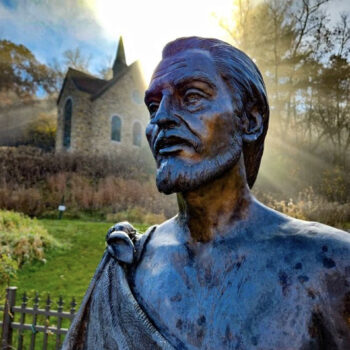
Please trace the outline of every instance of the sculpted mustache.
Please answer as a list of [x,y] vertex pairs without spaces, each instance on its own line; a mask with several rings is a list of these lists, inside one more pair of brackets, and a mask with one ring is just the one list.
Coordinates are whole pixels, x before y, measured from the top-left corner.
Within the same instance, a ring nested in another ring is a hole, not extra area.
[[153,149],[158,153],[159,149],[163,146],[168,145],[181,144],[185,144],[191,146],[197,151],[199,151],[200,147],[200,146],[198,141],[193,139],[194,138],[188,138],[180,137],[176,135],[167,135],[160,133],[156,139],[155,140],[153,145]]

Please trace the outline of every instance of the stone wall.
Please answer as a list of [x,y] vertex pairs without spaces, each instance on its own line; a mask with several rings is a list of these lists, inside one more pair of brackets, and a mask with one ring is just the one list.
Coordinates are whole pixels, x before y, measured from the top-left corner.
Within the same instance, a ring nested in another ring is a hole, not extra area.
[[[133,137],[132,132],[134,123],[138,121],[141,125],[142,131],[142,136],[141,147],[146,145],[145,129],[149,118],[149,113],[143,101],[145,86],[137,63],[135,63],[129,69],[127,73],[120,77],[116,83],[107,90],[93,102],[92,137],[95,152],[99,154],[129,152],[131,156],[140,150],[140,147],[133,145]],[[121,138],[120,142],[111,140],[111,118],[116,115],[121,119]]]
[[91,152],[91,134],[92,122],[91,113],[92,105],[89,94],[78,90],[75,86],[71,79],[68,79],[65,86],[58,105],[58,118],[56,138],[56,151],[60,151],[64,150],[63,143],[64,106],[69,98],[72,98],[72,109],[71,132],[71,142],[70,147],[65,151],[74,152]]

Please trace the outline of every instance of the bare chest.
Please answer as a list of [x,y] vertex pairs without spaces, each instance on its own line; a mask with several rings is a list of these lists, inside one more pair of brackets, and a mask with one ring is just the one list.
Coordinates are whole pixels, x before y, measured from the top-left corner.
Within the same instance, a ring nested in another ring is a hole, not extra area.
[[289,349],[288,345],[292,340],[295,349],[310,341],[310,324],[317,300],[312,291],[313,286],[307,283],[307,277],[295,269],[295,264],[277,266],[269,256],[246,249],[235,250],[210,247],[194,255],[188,248],[171,247],[146,253],[137,269],[134,278],[134,291],[136,297],[156,326],[166,334],[178,348],[193,349]]

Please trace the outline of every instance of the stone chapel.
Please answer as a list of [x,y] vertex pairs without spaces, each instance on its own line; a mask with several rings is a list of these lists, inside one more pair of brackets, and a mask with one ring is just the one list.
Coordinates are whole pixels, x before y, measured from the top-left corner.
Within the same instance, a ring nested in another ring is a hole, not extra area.
[[143,102],[145,84],[138,61],[127,66],[122,38],[120,38],[118,45],[116,57],[112,68],[114,76],[109,80],[104,80],[71,68],[67,72],[57,101],[58,113],[58,118],[56,140],[56,152],[65,151],[103,155],[110,154],[127,153],[131,155],[136,154],[146,142],[145,129],[149,118],[149,114]]

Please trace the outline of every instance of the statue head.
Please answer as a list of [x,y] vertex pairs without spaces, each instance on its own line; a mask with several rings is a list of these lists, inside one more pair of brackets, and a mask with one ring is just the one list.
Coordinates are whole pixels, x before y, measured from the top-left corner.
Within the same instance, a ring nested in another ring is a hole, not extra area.
[[269,111],[265,86],[260,72],[252,60],[240,50],[220,40],[195,37],[177,39],[167,44],[163,50],[162,60],[156,68],[145,96],[145,102],[150,112],[151,118],[146,130],[146,135],[157,164],[157,185],[159,190],[165,193],[186,192],[212,180],[237,164],[243,154],[246,179],[250,189],[255,182],[263,153],[264,141],[268,127]]

